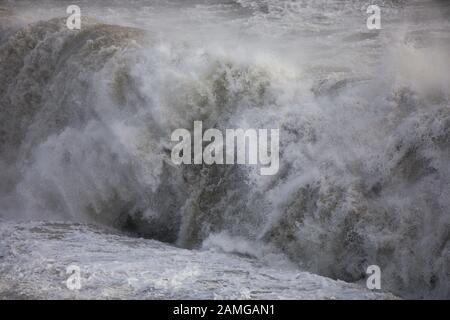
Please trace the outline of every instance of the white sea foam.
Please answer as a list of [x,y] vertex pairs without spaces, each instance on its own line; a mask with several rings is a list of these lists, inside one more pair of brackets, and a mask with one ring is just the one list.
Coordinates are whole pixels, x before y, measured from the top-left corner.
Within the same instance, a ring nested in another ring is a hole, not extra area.
[[[71,1],[82,7],[82,31],[71,31],[64,26],[65,2],[42,1],[38,7],[31,1],[8,1],[1,10],[0,37],[0,193],[1,217],[10,220],[64,220],[99,224],[191,249],[202,247],[253,256],[263,261],[273,255],[304,270],[347,281],[363,281],[367,265],[378,264],[383,272],[383,288],[406,297],[449,297],[450,181],[449,34],[448,5],[438,1],[386,1],[382,7],[382,31],[367,31],[364,1],[304,1],[303,11],[286,11],[284,1],[175,1],[161,2],[138,0],[124,5],[117,1]],[[170,134],[176,127],[191,130],[195,120],[201,120],[207,128],[280,128],[280,170],[276,176],[262,177],[253,166],[172,166]],[[79,241],[103,241],[100,236]]]

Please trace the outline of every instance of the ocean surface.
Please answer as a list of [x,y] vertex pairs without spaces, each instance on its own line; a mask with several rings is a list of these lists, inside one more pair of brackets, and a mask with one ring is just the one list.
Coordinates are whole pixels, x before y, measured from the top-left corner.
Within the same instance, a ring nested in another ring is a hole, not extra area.
[[[442,1],[239,0],[25,1],[0,0],[0,298],[121,298],[144,299],[184,298],[227,299],[341,299],[450,298],[450,2]],[[204,128],[278,128],[280,132],[280,171],[274,176],[261,176],[254,165],[174,165],[170,158],[171,134],[177,127],[192,130],[195,120],[202,120]],[[366,289],[366,268],[371,265],[380,266],[382,289],[376,292]],[[68,30],[66,8],[73,3],[81,8],[81,30]],[[381,9],[381,30],[367,30],[368,5],[377,3]],[[80,290],[67,289],[67,266],[78,265],[82,278]]]

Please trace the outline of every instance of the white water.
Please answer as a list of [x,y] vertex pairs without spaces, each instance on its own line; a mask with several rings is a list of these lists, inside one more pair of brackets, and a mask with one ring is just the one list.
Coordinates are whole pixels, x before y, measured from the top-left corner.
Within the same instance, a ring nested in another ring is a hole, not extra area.
[[[283,256],[282,264],[337,279],[363,283],[367,265],[378,264],[383,272],[383,289],[408,297],[449,297],[450,223],[450,113],[449,6],[443,1],[385,1],[382,10],[382,31],[367,31],[365,1],[302,1],[301,10],[290,10],[285,1],[128,1],[126,6],[117,1],[74,1],[81,6],[84,19],[81,32],[66,30],[63,18],[67,2],[2,1],[0,57],[1,150],[0,200],[3,234],[28,225],[14,225],[19,219],[95,223],[190,249],[199,247],[207,251],[187,251],[148,241],[149,252],[173,251],[175,256],[187,254],[180,266],[205,254],[220,260],[210,248],[249,255],[261,263],[270,263],[270,255]],[[190,128],[195,120],[203,120],[205,126],[221,128],[280,128],[280,173],[273,177],[261,177],[253,167],[173,166],[170,161],[170,133],[177,128]],[[15,261],[14,246],[1,239],[5,252],[3,291],[17,290],[27,296],[39,296],[37,289],[16,277],[21,255]],[[346,297],[347,285],[316,277],[326,282],[329,292],[290,288],[289,279],[281,293],[274,285],[263,297]],[[84,247],[97,248],[110,237],[74,227]],[[73,295],[62,287],[60,276],[43,278],[49,283],[48,297]],[[108,284],[113,296],[152,297],[134,290],[126,294],[122,285]],[[94,266],[98,258],[94,251],[79,250],[81,265]],[[94,297],[105,285],[107,275],[84,294]],[[185,296],[210,297],[212,293],[201,286]],[[243,263],[256,274],[263,268],[234,256],[237,265]],[[117,242],[111,250],[130,254],[142,255]],[[52,244],[46,236],[38,240],[32,231],[23,232],[26,239]],[[53,259],[54,251],[42,249],[43,259]],[[62,249],[70,241],[54,241]],[[68,260],[57,262],[59,273]],[[34,269],[25,267],[25,273],[33,277]],[[139,270],[145,265],[131,258]],[[34,266],[32,257],[23,265]],[[238,291],[223,293],[230,298]],[[184,296],[181,289],[173,296]],[[368,298],[363,290],[356,293]]]
[[[3,240],[0,264],[0,298],[41,299],[237,299],[394,299],[392,295],[372,292],[359,285],[336,281],[296,269],[291,266],[279,263],[263,263],[254,258],[223,253],[215,250],[187,250],[173,247],[157,241],[132,238],[90,226],[61,223],[33,223],[13,224],[5,223],[0,226],[0,234]],[[81,290],[69,290],[67,284],[70,274],[66,274],[66,267],[75,265],[80,267]]]

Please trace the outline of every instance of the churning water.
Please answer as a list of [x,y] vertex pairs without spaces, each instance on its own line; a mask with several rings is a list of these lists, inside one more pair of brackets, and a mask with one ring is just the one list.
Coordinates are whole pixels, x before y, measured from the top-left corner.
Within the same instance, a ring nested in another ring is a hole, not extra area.
[[[0,8],[0,297],[23,297],[240,298],[391,298],[364,289],[367,266],[375,264],[382,269],[382,289],[402,297],[450,298],[450,3],[443,1],[380,1],[382,30],[368,30],[366,25],[368,1],[199,0],[67,1],[2,1]],[[280,170],[275,176],[261,176],[255,167],[243,165],[174,165],[170,158],[170,134],[177,128],[191,128],[197,119],[209,128],[280,128]],[[65,288],[65,267],[73,262],[85,270],[85,286],[75,293]],[[76,3],[82,10],[82,28],[78,31],[66,28],[66,6]]]

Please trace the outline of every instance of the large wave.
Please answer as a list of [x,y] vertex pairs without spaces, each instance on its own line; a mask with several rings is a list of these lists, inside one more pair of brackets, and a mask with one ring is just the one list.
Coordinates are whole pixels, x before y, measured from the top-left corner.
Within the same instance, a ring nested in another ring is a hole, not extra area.
[[[332,29],[339,40],[330,44],[321,42],[329,31],[326,17],[317,15],[321,9],[306,1],[307,20],[299,29],[292,14],[280,13],[279,7],[262,2],[255,8],[251,2],[239,1],[241,6],[252,11],[236,19],[243,21],[247,32],[237,46],[230,45],[230,33],[219,34],[210,42],[177,35],[176,39],[168,39],[153,31],[104,23],[92,18],[86,18],[80,31],[67,30],[64,19],[56,18],[14,27],[11,21],[1,26],[0,65],[0,164],[1,168],[0,191],[1,216],[10,219],[44,219],[102,223],[138,235],[174,243],[187,248],[210,246],[263,258],[270,253],[282,252],[302,268],[324,275],[349,281],[363,280],[367,265],[376,264],[382,268],[384,288],[408,297],[450,297],[450,160],[449,51],[447,22],[423,31],[402,27],[385,34]],[[272,177],[262,177],[252,166],[174,166],[170,159],[170,133],[177,128],[192,128],[194,120],[203,120],[204,127],[229,128],[280,128],[280,172]],[[283,41],[274,40],[272,34],[285,40],[302,35],[306,40],[287,49]],[[263,42],[249,41],[268,28],[274,31]],[[328,18],[334,20],[353,11],[337,9]]]

